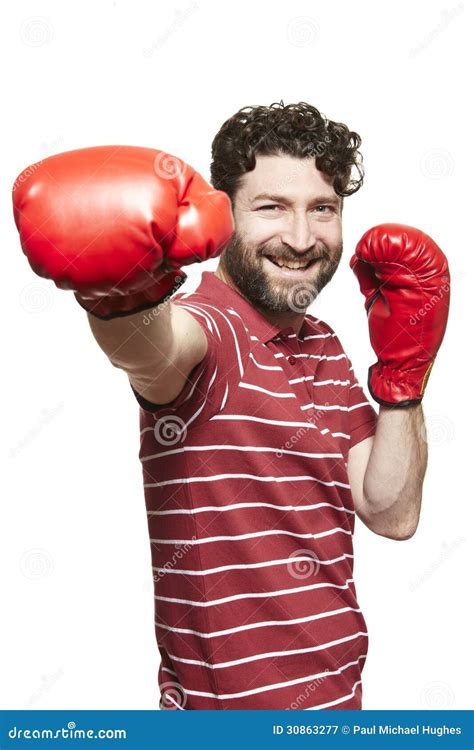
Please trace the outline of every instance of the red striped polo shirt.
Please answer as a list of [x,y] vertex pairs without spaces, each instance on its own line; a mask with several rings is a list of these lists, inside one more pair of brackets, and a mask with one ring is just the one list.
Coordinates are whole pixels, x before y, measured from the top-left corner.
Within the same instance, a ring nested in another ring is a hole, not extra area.
[[348,448],[375,433],[376,413],[367,400],[336,334],[326,323],[307,313],[299,334],[271,323],[240,294],[207,270],[196,292],[175,294],[172,303],[185,309],[201,324],[209,343],[205,359],[194,368],[178,398],[162,407],[140,399],[141,459],[153,566],[157,642],[161,657],[158,679],[163,709],[361,709],[362,696],[361,676],[367,653],[367,626],[359,606],[353,576],[354,505],[347,473]]

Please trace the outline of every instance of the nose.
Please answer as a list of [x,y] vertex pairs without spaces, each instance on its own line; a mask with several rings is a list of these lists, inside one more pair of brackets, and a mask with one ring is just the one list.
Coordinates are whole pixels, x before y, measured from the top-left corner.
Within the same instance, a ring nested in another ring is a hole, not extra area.
[[311,224],[305,211],[301,212],[294,212],[288,219],[286,226],[280,234],[281,242],[289,246],[296,252],[302,254],[314,246],[315,242],[315,237],[311,227]]

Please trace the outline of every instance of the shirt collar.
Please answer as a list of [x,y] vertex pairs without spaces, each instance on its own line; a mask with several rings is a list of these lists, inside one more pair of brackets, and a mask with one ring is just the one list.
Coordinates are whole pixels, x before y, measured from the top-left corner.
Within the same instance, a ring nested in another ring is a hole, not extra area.
[[[199,285],[195,292],[210,298],[221,307],[231,307],[240,315],[248,329],[250,334],[255,336],[264,344],[282,334],[294,334],[293,328],[289,326],[284,328],[270,322],[242,295],[210,271],[204,271]],[[305,317],[298,337],[303,338],[307,326],[307,322]]]

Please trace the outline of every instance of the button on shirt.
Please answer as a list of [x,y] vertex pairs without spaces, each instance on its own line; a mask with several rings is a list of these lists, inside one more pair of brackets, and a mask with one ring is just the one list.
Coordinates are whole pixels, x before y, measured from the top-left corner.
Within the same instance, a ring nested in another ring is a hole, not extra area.
[[141,444],[140,448],[153,568],[156,635],[161,658],[158,678],[163,709],[361,709],[362,695],[361,675],[367,654],[368,630],[357,600],[353,574],[354,505],[347,473],[348,450],[375,432],[376,414],[358,383],[349,360],[335,332],[324,322],[307,313],[299,334],[271,323],[238,292],[206,270],[196,292],[176,294],[172,302],[188,311],[201,325],[209,341],[205,359],[195,367],[178,397],[167,405],[155,406],[135,393],[140,404]]

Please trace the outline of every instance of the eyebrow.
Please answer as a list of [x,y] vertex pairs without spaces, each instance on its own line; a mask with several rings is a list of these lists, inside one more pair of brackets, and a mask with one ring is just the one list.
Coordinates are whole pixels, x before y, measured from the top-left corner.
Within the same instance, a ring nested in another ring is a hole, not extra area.
[[[252,199],[252,201],[263,200],[268,200],[286,205],[291,205],[292,201],[288,200],[285,196],[274,194],[263,192],[265,193],[260,193]],[[340,204],[340,197],[336,195],[321,195],[313,198],[314,199],[310,202],[314,204],[331,203]]]

